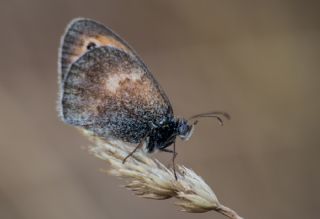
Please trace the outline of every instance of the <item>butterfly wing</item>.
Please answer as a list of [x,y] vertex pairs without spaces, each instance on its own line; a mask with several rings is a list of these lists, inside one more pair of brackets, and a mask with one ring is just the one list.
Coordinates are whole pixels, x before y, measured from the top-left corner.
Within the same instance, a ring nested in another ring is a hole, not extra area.
[[137,55],[134,51],[129,45],[110,29],[101,24],[100,23],[90,19],[78,18],[71,21],[67,27],[65,32],[61,39],[61,46],[59,52],[59,73],[62,81],[63,80],[69,69],[72,64],[88,50],[87,48],[90,44],[94,43],[97,47],[102,46],[111,46],[115,48],[121,49],[132,55]]
[[[150,130],[152,125],[157,125],[167,118],[173,116],[172,107],[167,97],[161,88],[145,65],[132,49],[122,41],[117,41],[114,37],[115,43],[104,45],[99,45],[98,47],[78,53],[71,53],[68,57],[63,45],[61,59],[62,63],[61,68],[61,116],[66,123],[84,128],[99,136],[107,138],[111,137],[129,142],[136,143],[140,142]],[[86,20],[84,27],[79,29],[80,33],[89,26],[87,22],[97,24],[93,21]],[[102,26],[106,34],[109,30]],[[73,51],[82,51],[77,49],[74,45]],[[79,38],[86,39],[86,37],[80,35]],[[77,20],[76,22],[84,22],[81,20]],[[98,36],[99,30],[95,36]],[[78,46],[83,45],[81,42]]]

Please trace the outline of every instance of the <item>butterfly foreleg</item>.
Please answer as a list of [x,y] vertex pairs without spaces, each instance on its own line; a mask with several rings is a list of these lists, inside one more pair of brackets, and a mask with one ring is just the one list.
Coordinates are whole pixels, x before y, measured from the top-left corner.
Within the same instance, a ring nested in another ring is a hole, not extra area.
[[160,149],[160,151],[171,153],[173,154],[172,158],[173,170],[175,178],[177,181],[177,177],[175,165],[175,159],[178,154],[176,151],[175,141],[173,144],[173,150],[172,150],[165,148]]

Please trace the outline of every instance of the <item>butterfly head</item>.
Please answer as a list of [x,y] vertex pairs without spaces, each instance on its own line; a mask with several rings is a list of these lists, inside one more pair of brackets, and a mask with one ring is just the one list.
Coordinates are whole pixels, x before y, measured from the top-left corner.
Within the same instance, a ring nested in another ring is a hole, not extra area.
[[187,122],[189,121],[183,118],[177,120],[177,133],[179,137],[183,140],[189,140],[192,135],[194,130],[194,125],[196,124],[191,124]]

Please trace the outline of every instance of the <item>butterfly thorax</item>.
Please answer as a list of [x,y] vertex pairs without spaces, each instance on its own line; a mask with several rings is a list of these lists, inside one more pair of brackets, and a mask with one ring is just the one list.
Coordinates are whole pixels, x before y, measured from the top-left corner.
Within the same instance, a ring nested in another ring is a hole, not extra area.
[[166,148],[175,142],[177,136],[178,136],[182,139],[185,140],[185,136],[189,136],[191,134],[192,126],[193,125],[189,125],[185,119],[178,119],[174,117],[169,117],[159,125],[154,127],[150,132],[148,136],[147,147],[148,152],[150,153],[154,151],[155,149],[162,150]]

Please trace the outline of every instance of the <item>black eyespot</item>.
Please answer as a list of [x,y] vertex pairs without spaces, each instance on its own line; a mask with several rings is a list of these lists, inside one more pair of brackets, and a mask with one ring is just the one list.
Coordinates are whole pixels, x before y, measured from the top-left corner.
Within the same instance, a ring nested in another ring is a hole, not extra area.
[[89,44],[88,42],[87,48],[86,46],[87,50],[91,50],[95,48],[96,48],[96,44],[92,42],[90,42]]

